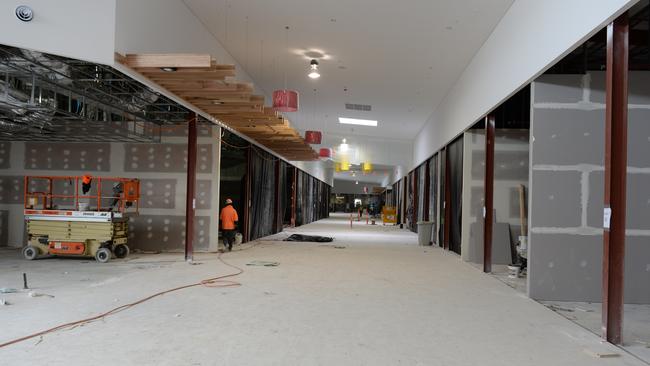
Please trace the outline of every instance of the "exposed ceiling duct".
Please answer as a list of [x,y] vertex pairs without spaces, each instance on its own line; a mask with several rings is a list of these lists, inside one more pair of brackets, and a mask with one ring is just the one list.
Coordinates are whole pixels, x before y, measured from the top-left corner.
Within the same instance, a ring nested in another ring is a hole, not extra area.
[[161,132],[164,126],[184,123],[188,118],[190,111],[138,82],[107,66],[0,45],[0,140],[85,141],[114,141],[155,142],[160,141]]

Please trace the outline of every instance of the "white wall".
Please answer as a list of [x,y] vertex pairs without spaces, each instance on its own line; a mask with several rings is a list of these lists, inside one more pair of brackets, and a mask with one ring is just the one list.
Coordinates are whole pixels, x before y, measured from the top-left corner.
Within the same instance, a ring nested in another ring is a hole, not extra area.
[[536,77],[619,15],[637,2],[637,0],[543,0],[517,0],[509,10],[444,99],[435,109],[415,141],[412,168],[425,160],[475,122]]
[[[116,0],[2,0],[0,4],[0,44],[36,50],[48,53],[105,64],[113,64],[115,45],[115,16]],[[21,22],[15,15],[15,8],[20,5],[29,5],[34,12],[34,19],[30,22]]]
[[[115,51],[121,54],[140,53],[209,53],[221,64],[235,64],[237,69],[237,81],[249,82],[253,81],[243,68],[188,8],[182,0],[117,0],[117,4],[115,28]],[[256,93],[265,94],[261,90],[256,89]]]

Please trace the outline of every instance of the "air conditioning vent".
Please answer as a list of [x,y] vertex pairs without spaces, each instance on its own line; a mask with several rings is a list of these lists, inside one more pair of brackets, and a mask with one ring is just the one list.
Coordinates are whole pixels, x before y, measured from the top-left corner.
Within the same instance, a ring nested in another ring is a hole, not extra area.
[[357,104],[346,103],[344,107],[348,110],[365,111],[371,111],[371,105]]

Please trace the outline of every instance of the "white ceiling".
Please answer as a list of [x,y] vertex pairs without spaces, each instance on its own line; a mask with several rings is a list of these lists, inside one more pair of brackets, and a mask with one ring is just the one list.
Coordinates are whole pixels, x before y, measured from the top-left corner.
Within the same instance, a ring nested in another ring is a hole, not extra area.
[[[286,114],[299,130],[315,129],[339,135],[359,135],[413,140],[433,109],[441,100],[514,0],[406,0],[402,1],[374,0],[332,1],[296,0],[184,0],[188,7],[246,70],[268,96],[275,89],[283,89],[285,69],[287,76],[287,86],[300,92],[300,112]],[[330,57],[320,60],[322,77],[316,81],[307,78],[309,57],[299,55],[306,50],[318,50]],[[339,125],[338,116],[374,119],[379,120],[379,128]],[[347,111],[344,106],[345,102],[372,105],[372,112]],[[290,25],[288,49],[284,26]]]

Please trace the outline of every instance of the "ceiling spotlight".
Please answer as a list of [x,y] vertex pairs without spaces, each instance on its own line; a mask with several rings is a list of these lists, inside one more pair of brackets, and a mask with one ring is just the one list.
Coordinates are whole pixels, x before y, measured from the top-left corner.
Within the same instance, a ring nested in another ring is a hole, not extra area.
[[319,72],[318,71],[319,64],[317,60],[316,59],[312,59],[310,63],[310,72],[308,75],[310,78],[315,79],[319,78],[321,76]]
[[165,72],[173,72],[177,71],[177,68],[175,67],[161,67],[160,69]]

